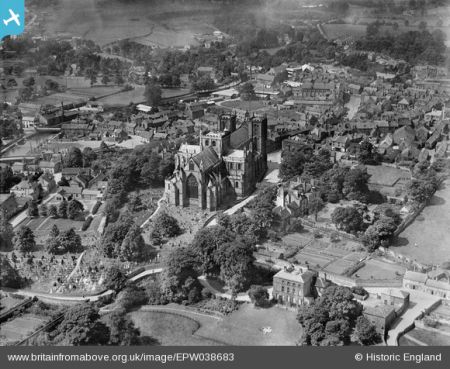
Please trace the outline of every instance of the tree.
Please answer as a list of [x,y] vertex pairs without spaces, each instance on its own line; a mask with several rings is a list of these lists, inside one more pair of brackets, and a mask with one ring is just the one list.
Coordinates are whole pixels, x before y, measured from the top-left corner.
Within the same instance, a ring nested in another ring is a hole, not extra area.
[[152,233],[152,237],[173,237],[177,236],[182,233],[182,231],[178,223],[177,219],[173,217],[165,212],[161,212],[155,219]]
[[297,318],[304,329],[302,337],[303,343],[307,345],[320,346],[329,346],[346,345],[350,344],[351,333],[351,329],[355,326],[357,318],[362,315],[362,305],[354,299],[353,293],[348,287],[336,286],[330,286],[325,289],[322,295],[311,304],[300,308]]
[[252,285],[249,290],[248,293],[249,296],[254,305],[258,307],[263,307],[267,306],[269,297],[269,293],[268,293],[267,289],[262,286],[258,285]]
[[68,180],[63,175],[60,180],[59,182],[58,180],[58,185],[61,186],[66,186],[66,187],[70,186],[70,184]]
[[162,91],[160,86],[152,82],[151,82],[146,85],[146,86],[144,94],[149,105],[154,107],[155,106],[159,106],[161,102],[162,96]]
[[348,233],[356,233],[362,230],[364,225],[363,218],[360,212],[356,208],[352,207],[337,207],[333,212],[331,216],[331,221],[335,224],[337,228],[342,230]]
[[67,214],[68,218],[72,220],[78,219],[80,215],[84,211],[84,207],[82,203],[75,199],[73,199],[68,203]]
[[434,194],[437,188],[435,184],[429,180],[420,180],[414,179],[408,183],[406,187],[407,191],[408,198],[413,201],[419,203],[424,203],[430,199]]
[[42,217],[47,217],[48,215],[48,209],[46,205],[47,204],[42,204],[39,208],[39,215]]
[[136,328],[133,322],[126,314],[126,310],[122,309],[108,314],[102,319],[110,331],[110,335],[108,344],[115,346],[131,346],[157,344],[156,340],[150,337],[140,337],[140,330]]
[[140,173],[141,181],[144,185],[150,186],[159,184],[161,182],[161,178],[159,174],[159,171],[161,160],[160,156],[155,153],[152,153],[149,158],[147,162],[143,165]]
[[56,206],[57,205],[50,205],[48,209],[48,215],[53,218],[59,217],[58,216],[58,210]]
[[355,200],[363,202],[367,202],[367,196],[369,192],[368,186],[367,184],[370,176],[367,172],[366,168],[361,168],[357,168],[351,169],[347,172],[343,185],[342,192],[347,199],[351,200]]
[[29,78],[25,78],[22,83],[24,85],[22,86],[29,87],[33,87],[35,84],[35,79],[32,77],[27,77]]
[[101,81],[103,85],[107,85],[110,81],[110,77],[109,79],[108,75],[104,74],[102,77]]
[[309,158],[309,155],[305,155],[305,152],[298,150],[292,151],[283,152],[282,160],[280,168],[280,176],[283,180],[287,180],[294,177],[302,174],[306,163]]
[[239,90],[240,94],[242,100],[246,101],[253,100],[257,97],[256,96],[253,84],[251,82],[247,82],[240,86]]
[[147,296],[144,288],[140,287],[135,283],[129,283],[123,290],[118,293],[116,301],[118,305],[123,309],[128,310],[131,308],[146,304],[147,300]]
[[365,346],[377,344],[381,342],[381,336],[377,331],[374,325],[370,323],[370,321],[364,316],[359,316],[356,321],[356,324],[354,332],[354,340]]
[[30,200],[29,202],[28,200],[27,207],[28,205],[27,212],[28,216],[33,217],[35,217],[39,215],[39,213],[38,206],[36,201]]
[[67,168],[68,167],[83,167],[83,156],[81,150],[77,147],[71,147],[65,158]]
[[104,281],[104,286],[109,289],[116,290],[116,291],[121,289],[125,284],[127,279],[126,275],[122,269],[117,265],[111,265],[113,266],[109,267],[105,274]]
[[319,149],[318,155],[314,155],[308,160],[304,163],[304,174],[306,177],[319,178],[326,172],[332,168],[333,164],[330,159],[331,155],[327,149]]
[[317,221],[317,217],[318,213],[325,205],[323,201],[320,197],[311,197],[308,203],[308,209],[310,214],[314,214],[315,217],[315,221]]
[[100,244],[100,248],[106,257],[115,258],[119,256],[122,243],[131,227],[132,227],[134,223],[131,217],[124,215],[119,218],[115,223],[110,223],[106,228],[104,235],[101,239]]
[[178,248],[169,253],[166,258],[166,266],[161,275],[161,290],[168,298],[168,299],[176,302],[180,302],[187,299],[189,291],[195,287],[199,287],[199,283],[197,279],[198,275],[197,271],[198,265],[197,257],[191,249],[185,248]]
[[395,232],[397,228],[397,224],[396,220],[390,217],[383,216],[372,225],[368,227],[362,239],[363,244],[367,247],[369,252],[373,252],[374,251],[381,246],[385,247],[388,246],[393,237]]
[[2,251],[6,251],[10,250],[14,236],[14,233],[12,225],[9,222],[5,212],[4,209],[0,209],[0,250]]
[[14,249],[22,253],[23,254],[30,252],[34,250],[36,246],[34,233],[32,231],[29,227],[23,226],[22,226],[17,233],[14,239]]
[[368,140],[364,140],[360,145],[357,156],[358,161],[362,164],[367,165],[377,165],[379,162],[379,157],[378,153],[375,152],[372,144]]
[[216,261],[220,267],[220,277],[231,289],[234,294],[245,289],[252,276],[254,257],[253,255],[254,247],[243,242],[239,238],[233,242],[224,243],[219,248],[216,254]]
[[20,276],[18,272],[9,262],[6,257],[0,254],[0,287],[15,288],[19,288],[23,285],[23,280]]
[[195,236],[190,246],[190,251],[195,255],[198,262],[198,269],[200,273],[205,274],[218,275],[220,272],[220,265],[217,259],[216,253],[223,244],[232,242],[236,239],[236,235],[231,231],[220,226],[214,226],[201,229]]
[[52,335],[54,344],[74,346],[95,345],[105,345],[109,342],[110,336],[110,330],[100,319],[99,308],[92,304],[82,304],[72,307],[65,313],[64,318]]
[[148,254],[144,240],[142,236],[142,231],[140,227],[134,223],[127,233],[121,244],[119,252],[119,256],[122,260],[131,261],[142,261],[147,259]]
[[79,235],[75,232],[74,228],[70,228],[69,230],[62,232],[61,233],[58,238],[59,246],[62,252],[78,253],[83,251],[83,248],[80,235]]
[[66,200],[64,199],[59,203],[58,210],[58,216],[61,218],[66,219],[67,217],[67,209],[68,205]]
[[51,79],[47,79],[44,84],[45,89],[53,91],[58,91],[59,87],[59,84],[55,81]]
[[97,159],[97,155],[95,151],[90,147],[85,147],[82,152],[83,165],[84,167],[88,167]]

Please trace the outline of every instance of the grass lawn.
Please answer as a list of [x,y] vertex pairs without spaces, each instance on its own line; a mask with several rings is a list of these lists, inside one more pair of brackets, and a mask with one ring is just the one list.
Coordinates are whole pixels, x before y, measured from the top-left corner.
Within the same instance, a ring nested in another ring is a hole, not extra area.
[[266,107],[261,100],[248,101],[234,100],[232,101],[226,101],[221,104],[224,107],[232,108],[235,109],[250,110],[252,111],[264,108]]
[[[231,345],[257,345],[271,346],[294,345],[301,335],[302,329],[296,319],[296,312],[285,310],[281,308],[275,307],[264,309],[255,308],[252,304],[244,304],[236,311],[225,318],[215,326],[214,325],[202,326],[196,333],[203,337],[221,341]],[[263,334],[262,327],[271,327],[272,333]]]
[[400,234],[396,243],[391,249],[395,252],[422,263],[433,264],[440,264],[446,261],[450,261],[450,234],[449,230],[450,218],[450,179],[447,179],[439,190],[435,194],[428,205],[411,225],[410,225]]
[[354,277],[358,276],[358,278],[365,279],[399,279],[400,281],[406,270],[406,268],[401,265],[395,263],[382,260],[378,259],[372,259],[365,262],[365,266],[354,273],[353,276]]
[[147,335],[156,339],[164,346],[189,346],[212,345],[215,344],[211,341],[200,338],[193,335],[199,329],[199,323],[188,318],[177,315],[165,313],[155,312],[136,311],[129,314],[134,323],[140,330],[142,335]]
[[0,326],[0,346],[8,343],[12,343],[23,339],[32,333],[46,322],[46,321],[43,317],[32,314],[26,314],[4,323]]
[[450,346],[450,336],[448,336],[438,333],[419,328],[416,328],[408,333],[408,335],[430,346]]
[[144,92],[146,87],[142,86],[136,86],[133,90],[128,91],[120,92],[116,94],[102,98],[99,98],[98,101],[103,103],[106,106],[127,106],[131,102],[136,103],[140,103],[145,101]]
[[[175,309],[185,317],[168,313],[141,310],[130,313],[130,316],[143,335],[149,335],[159,340],[162,345],[215,345],[219,344],[235,346],[244,345],[264,345],[268,346],[287,345],[294,345],[301,335],[302,330],[296,319],[296,312],[286,310],[276,307],[265,309],[254,308],[252,304],[244,304],[236,311],[220,320],[202,314],[198,315],[190,311],[186,311],[181,305],[170,304],[161,308]],[[272,333],[263,334],[262,327],[271,327]]]

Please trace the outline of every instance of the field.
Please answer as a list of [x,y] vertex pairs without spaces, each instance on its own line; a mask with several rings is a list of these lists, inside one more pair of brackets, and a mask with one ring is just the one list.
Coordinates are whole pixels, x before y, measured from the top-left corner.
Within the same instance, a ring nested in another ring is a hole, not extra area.
[[438,264],[450,260],[450,234],[449,230],[450,218],[450,180],[446,180],[431,200],[430,205],[427,206],[411,225],[408,226],[399,236],[396,246],[390,248],[395,252],[422,263],[433,264]]
[[[333,39],[340,38],[344,38],[351,37],[356,39],[361,37],[365,34],[367,25],[363,24],[327,24],[322,26],[323,28],[329,38]],[[394,30],[392,26],[385,25],[381,27],[381,32],[385,31],[396,34],[411,31],[417,31],[420,29],[416,26],[404,26],[402,21],[398,21],[399,26],[398,30]],[[431,22],[430,26],[426,28],[431,32],[436,29],[439,29],[447,35],[447,46],[449,45],[450,31],[450,25],[447,27],[433,27]]]
[[[180,313],[190,317],[186,318],[177,315],[148,311],[137,311],[130,314],[135,323],[141,330],[142,334],[147,334],[159,340],[162,345],[202,345],[221,344],[234,346],[239,345],[267,345],[271,346],[284,345],[294,345],[301,335],[301,328],[297,321],[295,312],[274,307],[267,309],[254,308],[251,304],[244,304],[236,311],[220,320],[206,315],[197,315],[193,313],[181,311]],[[262,332],[262,327],[270,327],[272,331],[266,334]],[[181,309],[183,308],[171,303],[168,307]]]
[[196,45],[195,34],[210,33],[216,29],[210,25],[210,20],[218,9],[215,4],[203,2],[199,3],[192,1],[178,4],[175,12],[173,2],[148,3],[144,1],[133,2],[133,6],[128,6],[123,2],[116,0],[79,0],[75,2],[68,0],[60,0],[58,5],[49,12],[45,18],[45,33],[52,36],[59,35],[68,35],[81,37],[92,40],[101,45],[105,45],[125,38],[136,38],[139,43],[160,47],[183,47],[187,45]]
[[[171,314],[155,312],[149,312],[137,311],[130,314],[131,317],[135,324],[140,330],[142,335],[148,335],[156,339],[164,346],[182,346],[211,345],[215,343],[192,335],[199,329],[199,323],[188,318],[182,316]],[[214,322],[212,318],[209,323],[214,324]]]

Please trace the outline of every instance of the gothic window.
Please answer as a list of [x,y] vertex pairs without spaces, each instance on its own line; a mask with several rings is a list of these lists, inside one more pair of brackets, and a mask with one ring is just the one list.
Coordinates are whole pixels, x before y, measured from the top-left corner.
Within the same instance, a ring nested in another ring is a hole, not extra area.
[[207,140],[209,139],[205,140],[205,145],[208,146],[209,146],[209,140]]
[[242,166],[240,163],[238,165],[237,163],[238,170],[241,170]]
[[187,180],[187,197],[190,198],[198,198],[198,183],[195,177],[196,176],[190,175]]
[[195,169],[194,163],[195,162],[191,161],[189,163],[189,169],[190,171],[194,171]]
[[239,182],[235,182],[235,188],[239,188]]
[[212,146],[215,147],[216,145],[216,141],[212,141]]

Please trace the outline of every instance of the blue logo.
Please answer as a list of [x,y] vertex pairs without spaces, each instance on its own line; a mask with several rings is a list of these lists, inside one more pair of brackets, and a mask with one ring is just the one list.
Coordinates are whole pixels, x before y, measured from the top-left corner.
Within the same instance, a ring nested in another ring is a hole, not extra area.
[[0,0],[0,39],[6,36],[11,35],[17,35],[21,34],[24,30],[25,22],[25,11],[24,0]]

